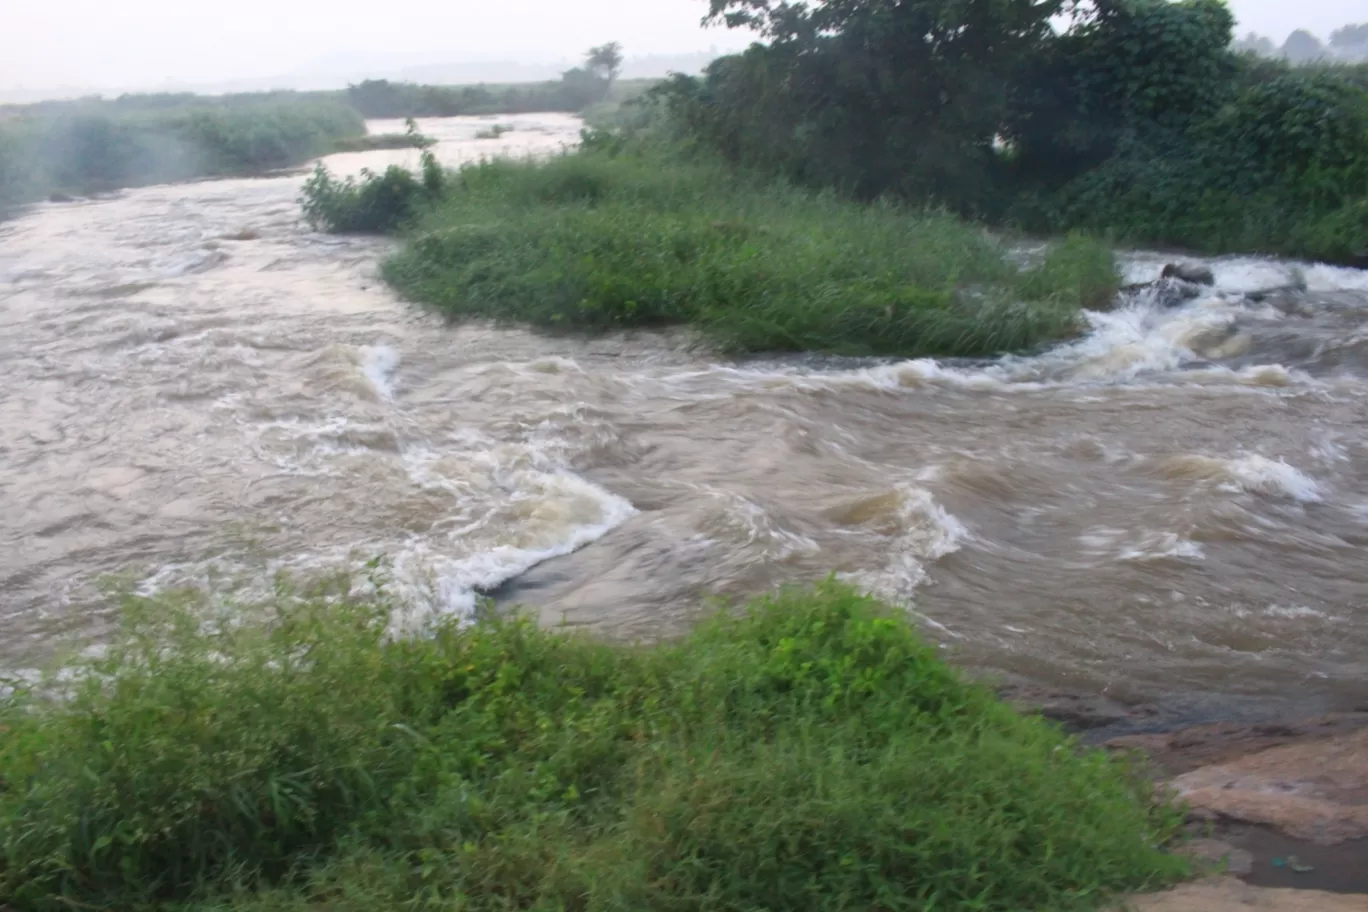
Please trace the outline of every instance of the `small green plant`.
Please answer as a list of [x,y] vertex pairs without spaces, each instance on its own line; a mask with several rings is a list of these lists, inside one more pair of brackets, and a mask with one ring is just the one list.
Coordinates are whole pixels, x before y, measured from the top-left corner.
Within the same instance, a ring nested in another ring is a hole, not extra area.
[[486,140],[493,139],[498,139],[507,133],[511,132],[515,129],[510,125],[502,124],[496,124],[488,128],[477,131],[475,135],[476,139]]
[[422,210],[442,196],[445,180],[442,168],[430,150],[422,154],[421,179],[405,168],[394,164],[379,174],[363,168],[359,180],[350,177],[336,178],[320,162],[303,186],[300,201],[305,219],[313,228],[338,233],[383,233],[395,231],[415,219]]
[[790,590],[714,616],[681,640],[652,647],[616,646],[546,631],[523,619],[489,614],[474,624],[438,620],[416,640],[388,636],[393,605],[384,596],[360,598],[343,579],[303,593],[284,587],[265,605],[222,604],[191,594],[127,601],[123,626],[104,656],[67,665],[39,686],[20,686],[0,702],[0,901],[17,910],[102,909],[365,910],[401,908],[578,909],[588,912],[719,912],[740,909],[1013,911],[1098,909],[1112,893],[1159,885],[1185,873],[1185,864],[1158,848],[1176,834],[1182,819],[1120,761],[1081,746],[1040,718],[1024,718],[943,663],[901,614],[834,582]]

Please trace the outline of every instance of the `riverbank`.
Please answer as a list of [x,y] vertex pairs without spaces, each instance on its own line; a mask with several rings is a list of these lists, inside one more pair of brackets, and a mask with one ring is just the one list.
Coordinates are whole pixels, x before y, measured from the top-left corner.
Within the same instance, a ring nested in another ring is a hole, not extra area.
[[1018,714],[945,666],[902,614],[835,582],[764,598],[704,621],[682,639],[649,647],[608,645],[498,615],[432,622],[417,639],[392,636],[403,610],[382,595],[354,596],[346,578],[302,594],[283,588],[267,603],[251,605],[195,596],[127,599],[121,629],[97,658],[72,661],[36,689],[11,695],[0,708],[0,898],[22,909],[102,907],[272,909],[396,907],[415,898],[488,910],[549,905],[590,909],[844,908],[1022,910],[1094,909],[1116,892],[1159,885],[1184,875],[1186,864],[1159,851],[1180,822],[1125,765],[1074,745],[1049,724]]

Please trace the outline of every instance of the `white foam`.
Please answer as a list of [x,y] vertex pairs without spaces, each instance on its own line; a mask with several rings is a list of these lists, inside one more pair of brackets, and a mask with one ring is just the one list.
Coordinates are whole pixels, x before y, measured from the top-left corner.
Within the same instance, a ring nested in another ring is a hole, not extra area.
[[1315,481],[1281,459],[1275,461],[1260,455],[1253,454],[1234,459],[1221,461],[1229,480],[1221,486],[1227,489],[1276,496],[1285,496],[1304,503],[1319,502],[1323,499],[1319,486]]
[[493,588],[551,558],[567,555],[599,539],[637,512],[630,502],[576,476],[562,472],[522,478],[521,498],[534,501],[524,523],[510,527],[500,524],[496,541],[480,540],[477,547],[461,555],[463,540],[475,530],[468,526],[451,532],[441,540],[430,536],[413,540],[395,559],[395,576],[404,597],[405,611],[393,621],[395,633],[418,631],[430,617],[444,615],[468,615],[475,606],[479,593]]
[[1310,618],[1323,619],[1330,619],[1329,615],[1306,606],[1288,606],[1270,605],[1262,612],[1264,616],[1285,619],[1306,619]]
[[1079,541],[1085,552],[1101,557],[1123,561],[1142,561],[1166,559],[1203,560],[1206,555],[1200,545],[1175,532],[1155,530],[1133,530],[1109,528],[1092,528],[1080,534]]
[[362,348],[361,370],[377,393],[385,399],[392,399],[394,395],[394,375],[400,362],[400,354],[392,346],[381,344]]
[[[873,570],[860,570],[841,576],[871,594],[895,604],[910,605],[916,589],[925,583],[928,577],[926,564],[959,550],[972,536],[968,529],[954,516],[937,503],[928,490],[909,484],[899,484],[896,489],[898,493],[897,520],[898,530],[890,542],[888,559],[883,567]],[[946,630],[937,623],[937,629]]]
[[1308,289],[1312,291],[1323,292],[1348,291],[1368,291],[1368,270],[1331,266],[1323,264],[1307,265],[1303,270]]

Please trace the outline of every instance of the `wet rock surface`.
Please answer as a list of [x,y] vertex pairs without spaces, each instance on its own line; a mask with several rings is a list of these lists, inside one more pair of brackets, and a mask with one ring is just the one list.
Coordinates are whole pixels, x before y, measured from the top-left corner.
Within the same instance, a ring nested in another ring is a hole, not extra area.
[[1141,751],[1164,774],[1176,777],[1200,768],[1230,762],[1275,748],[1313,743],[1368,730],[1368,711],[1328,714],[1290,721],[1247,724],[1224,722],[1186,727],[1166,732],[1126,735],[1107,740],[1108,749]]
[[1175,791],[1194,808],[1215,814],[1218,818],[1273,827],[1293,837],[1329,846],[1368,837],[1368,729],[1353,733],[1271,748],[1248,756],[1195,769],[1172,780]]
[[1227,877],[1184,885],[1167,892],[1131,898],[1115,908],[1119,912],[1237,912],[1254,909],[1269,912],[1368,912],[1368,896],[1339,895],[1322,891],[1271,889],[1252,886],[1236,879]]
[[1209,286],[1215,285],[1214,271],[1204,263],[1180,262],[1166,264],[1161,272],[1161,279],[1175,279],[1194,284]]
[[[1189,806],[1191,840],[1178,850],[1192,858],[1200,871],[1239,876],[1249,887],[1242,892],[1226,883],[1219,888],[1190,886],[1162,901],[1169,905],[1136,905],[1137,909],[1368,909],[1368,895],[1353,897],[1365,905],[1314,904],[1327,894],[1368,894],[1368,712],[1348,712],[1275,723],[1240,724],[1228,722],[1193,726],[1165,732],[1127,735],[1105,741],[1107,749],[1143,754],[1157,775]],[[1255,887],[1292,889],[1255,891]]]

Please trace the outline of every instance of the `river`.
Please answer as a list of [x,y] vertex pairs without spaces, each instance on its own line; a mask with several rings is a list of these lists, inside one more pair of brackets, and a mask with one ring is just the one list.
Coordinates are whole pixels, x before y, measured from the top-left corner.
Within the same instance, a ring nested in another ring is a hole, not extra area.
[[[455,327],[398,300],[375,276],[390,241],[314,234],[298,218],[298,175],[135,189],[109,199],[42,205],[0,227],[0,656],[11,670],[41,661],[56,641],[99,638],[114,618],[99,584],[112,574],[146,590],[192,582],[250,588],[280,570],[303,574],[384,557],[410,611],[468,611],[480,592],[529,605],[549,621],[634,639],[683,630],[706,593],[739,596],[833,572],[905,605],[946,653],[974,668],[1129,700],[1244,700],[1341,709],[1368,700],[1368,272],[1246,258],[1213,260],[1216,289],[1173,310],[1139,298],[1091,319],[1087,335],[1038,355],[981,363],[784,358],[726,362],[692,350],[679,333],[567,339],[477,325]],[[423,121],[448,164],[492,154],[540,154],[574,142],[579,124],[568,116],[499,117],[516,129],[495,140],[474,138],[491,120]],[[412,150],[334,156],[341,171],[416,160]],[[1253,303],[1242,294],[1301,276],[1308,290]],[[1164,257],[1127,254],[1131,280],[1155,279]]]

